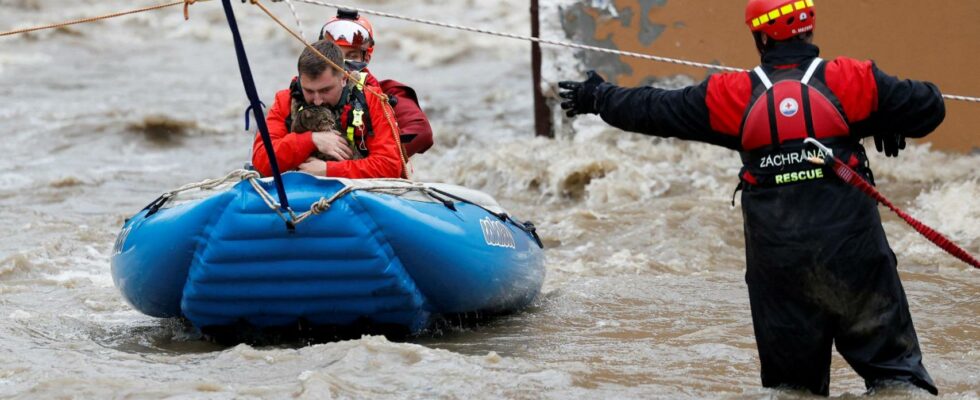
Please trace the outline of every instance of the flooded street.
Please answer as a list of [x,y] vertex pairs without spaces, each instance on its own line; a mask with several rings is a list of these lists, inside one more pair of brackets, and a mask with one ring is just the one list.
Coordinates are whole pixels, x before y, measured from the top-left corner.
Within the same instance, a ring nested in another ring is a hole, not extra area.
[[[548,276],[541,296],[523,313],[460,329],[443,329],[398,342],[375,336],[357,340],[309,345],[291,343],[273,347],[223,346],[205,341],[176,321],[151,318],[131,309],[113,285],[109,262],[113,243],[123,221],[165,191],[241,168],[249,160],[253,133],[244,131],[245,96],[220,2],[201,2],[190,7],[191,20],[185,23],[179,7],[107,21],[0,39],[0,124],[4,129],[0,173],[0,398],[165,398],[596,399],[798,398],[761,388],[746,285],[741,208],[730,204],[740,163],[738,155],[716,147],[618,132],[593,118],[567,122],[560,140],[535,139],[527,43],[372,17],[379,43],[370,67],[377,76],[406,82],[417,90],[435,132],[435,147],[413,159],[414,180],[456,183],[490,193],[517,218],[534,221],[546,247]],[[980,272],[943,253],[882,206],[885,228],[897,258],[927,367],[945,399],[980,399]],[[980,154],[947,154],[914,144],[895,160],[870,151],[879,189],[897,205],[951,238],[972,254],[980,254]],[[254,6],[234,2],[260,95],[266,103],[292,79],[301,47]],[[524,1],[479,2],[462,0],[405,2],[370,0],[362,7],[521,34],[529,32]],[[0,0],[0,30],[95,15],[145,5],[119,1]],[[830,396],[854,398],[864,393],[864,381],[835,353]],[[309,37],[335,9],[297,5]],[[568,66],[545,75],[579,80],[582,66]],[[269,5],[285,21],[293,21],[286,5]],[[548,48],[545,56],[573,58],[563,49]],[[885,394],[879,398],[908,398],[907,393]]]

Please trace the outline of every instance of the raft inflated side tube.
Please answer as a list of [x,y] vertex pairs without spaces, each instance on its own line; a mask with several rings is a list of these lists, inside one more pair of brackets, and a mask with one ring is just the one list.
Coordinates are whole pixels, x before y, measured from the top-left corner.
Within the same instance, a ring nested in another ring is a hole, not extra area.
[[[532,236],[501,216],[505,212],[488,196],[479,192],[456,192],[461,197],[480,198],[481,204],[461,201],[435,200],[425,194],[425,184],[397,181],[398,190],[371,190],[391,186],[391,181],[350,181],[315,177],[302,173],[283,174],[295,208],[310,209],[313,204],[341,192],[323,212],[308,217],[291,232],[282,229],[280,218],[247,180],[209,198],[160,209],[152,215],[144,210],[127,222],[117,241],[117,250],[112,260],[114,281],[128,301],[141,312],[158,317],[182,316],[200,329],[247,325],[260,328],[307,326],[396,326],[415,334],[430,325],[437,315],[514,311],[529,304],[539,292],[545,276],[543,251]],[[253,182],[274,197],[275,184],[267,179]]]

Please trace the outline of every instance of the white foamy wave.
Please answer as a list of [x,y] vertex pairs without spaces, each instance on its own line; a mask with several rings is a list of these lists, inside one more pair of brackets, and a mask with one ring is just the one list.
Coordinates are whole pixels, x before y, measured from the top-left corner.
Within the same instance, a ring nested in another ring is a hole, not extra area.
[[[975,201],[964,201],[964,199],[980,199],[980,185],[976,179],[966,181],[956,182],[948,182],[923,192],[915,199],[913,208],[908,210],[909,214],[936,230],[975,257],[980,256],[980,209]],[[903,222],[893,222],[885,225],[893,237],[897,237],[893,246],[901,261],[912,265],[933,266],[952,266],[970,268],[946,253]]]
[[417,345],[392,343],[381,337],[366,337],[357,341],[341,343],[336,345],[321,345],[301,350],[304,359],[326,356],[332,358],[330,364],[317,370],[304,370],[297,378],[302,386],[298,396],[315,398],[329,393],[330,397],[351,398],[396,398],[420,396],[434,398],[523,398],[539,396],[545,389],[570,388],[573,380],[568,373],[541,368],[524,361],[503,357],[491,352],[484,356],[466,356],[439,349],[432,349]]
[[44,270],[48,269],[49,266],[31,259],[27,254],[15,254],[0,261],[0,281],[7,281],[35,277],[39,275]]
[[911,212],[921,219],[947,235],[952,239],[959,241],[970,241],[967,246],[976,247],[976,242],[980,237],[980,208],[976,202],[971,200],[980,199],[980,182],[975,177],[973,180],[958,182],[948,182],[920,194],[915,201],[915,208]]
[[976,171],[980,170],[980,153],[964,154],[949,153],[932,150],[930,143],[916,144],[910,143],[906,149],[901,151],[899,157],[885,157],[882,153],[876,152],[872,139],[866,139],[865,144],[876,179],[881,180],[931,184],[937,182],[948,182],[957,180],[972,179],[976,177]]
[[710,146],[684,143],[616,132],[591,141],[550,140],[540,138],[499,141],[490,148],[483,144],[470,144],[418,160],[419,179],[454,182],[480,189],[497,196],[514,198],[541,197],[550,201],[583,200],[592,207],[608,208],[664,196],[675,184],[703,192],[702,196],[720,198],[735,187],[736,157]]

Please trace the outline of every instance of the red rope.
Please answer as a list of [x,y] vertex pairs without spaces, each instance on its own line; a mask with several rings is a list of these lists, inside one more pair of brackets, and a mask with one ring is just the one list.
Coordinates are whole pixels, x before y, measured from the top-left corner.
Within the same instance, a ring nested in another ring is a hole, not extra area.
[[833,160],[832,164],[835,174],[844,181],[854,186],[869,196],[875,199],[886,206],[905,221],[917,231],[929,240],[945,251],[975,268],[980,268],[980,262],[966,251],[935,230],[919,221],[892,204],[886,197],[879,192],[861,176],[849,167],[838,160]]

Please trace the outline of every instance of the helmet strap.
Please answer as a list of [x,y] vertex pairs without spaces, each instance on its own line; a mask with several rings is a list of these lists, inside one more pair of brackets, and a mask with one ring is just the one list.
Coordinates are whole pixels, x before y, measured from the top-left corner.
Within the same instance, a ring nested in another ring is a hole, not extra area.
[[769,38],[762,32],[752,32],[753,37],[758,51],[761,56],[768,50],[767,45],[770,45],[772,42],[771,38]]

